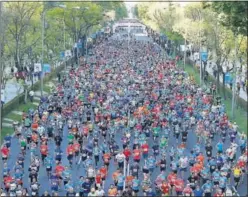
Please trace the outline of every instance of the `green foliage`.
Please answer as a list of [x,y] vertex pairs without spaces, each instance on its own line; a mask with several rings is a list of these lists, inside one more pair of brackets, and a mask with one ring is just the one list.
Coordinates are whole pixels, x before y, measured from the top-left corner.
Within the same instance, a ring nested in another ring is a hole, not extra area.
[[128,16],[127,9],[124,3],[120,3],[119,5],[115,10],[115,19],[118,20],[124,18]]
[[244,1],[227,2],[223,1],[218,1],[220,2],[212,2],[211,7],[215,12],[219,14],[219,21],[220,21],[222,25],[226,26],[227,28],[232,30],[233,32],[237,34],[241,34],[245,36],[247,36],[247,31],[248,31],[247,27],[248,21],[248,2]]
[[[85,35],[89,35],[92,31],[100,28],[104,20],[108,20],[103,14],[111,10],[116,11],[117,18],[126,17],[126,9],[123,2],[104,2],[106,1],[98,2],[64,2],[65,8],[60,7],[61,2],[30,2],[20,1],[18,2],[3,2],[3,32],[1,32],[1,39],[4,43],[3,56],[3,60],[14,59],[15,61],[15,65],[19,70],[25,63],[23,59],[26,56],[36,62],[40,60],[41,55],[42,13],[45,12],[45,26],[44,49],[44,59],[50,64],[54,56],[58,57],[59,52],[64,50],[64,21],[65,23],[65,34],[66,48],[69,49],[77,39]],[[32,53],[28,52],[32,49]],[[87,7],[89,9],[83,9]]]

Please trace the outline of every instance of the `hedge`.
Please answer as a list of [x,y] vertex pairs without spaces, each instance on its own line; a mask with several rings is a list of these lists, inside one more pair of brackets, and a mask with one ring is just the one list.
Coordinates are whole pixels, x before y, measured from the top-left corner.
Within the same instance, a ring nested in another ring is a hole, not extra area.
[[[25,93],[21,93],[21,94],[17,96],[9,102],[3,106],[2,113],[2,117],[6,116],[9,113],[19,106],[22,103],[24,103],[25,97]],[[45,76],[43,80],[43,84],[44,84],[49,81],[53,78],[56,77],[57,73],[61,72],[65,67],[65,63],[66,64],[68,65],[72,63],[73,59],[74,58],[72,58],[63,63],[52,71],[51,73]],[[41,81],[37,81],[33,86],[28,88],[28,92],[33,89],[35,91],[39,90],[40,89]]]

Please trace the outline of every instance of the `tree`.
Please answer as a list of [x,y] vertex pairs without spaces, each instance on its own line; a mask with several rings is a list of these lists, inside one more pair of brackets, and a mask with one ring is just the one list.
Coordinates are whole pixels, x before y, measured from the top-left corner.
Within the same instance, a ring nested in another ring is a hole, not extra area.
[[232,2],[218,1],[220,2],[214,2],[207,4],[210,8],[220,15],[218,19],[221,24],[231,30],[237,34],[241,34],[242,35],[247,36],[247,31],[248,31],[247,27],[248,21],[248,2],[244,1]]
[[6,52],[13,56],[15,60],[15,65],[18,70],[21,70],[23,63],[23,59],[24,55],[30,47],[35,46],[40,39],[39,27],[40,23],[39,17],[41,10],[41,4],[36,2],[13,2],[9,3],[5,3],[6,13],[7,17],[4,18],[4,22],[5,24],[8,37],[6,37],[7,42],[6,43],[7,48]]

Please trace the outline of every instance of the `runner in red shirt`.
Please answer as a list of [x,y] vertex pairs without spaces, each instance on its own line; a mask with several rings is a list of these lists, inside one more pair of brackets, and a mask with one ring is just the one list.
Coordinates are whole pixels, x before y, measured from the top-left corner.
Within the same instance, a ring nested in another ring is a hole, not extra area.
[[102,177],[100,171],[98,171],[95,177],[95,183],[97,188],[100,188],[98,187],[102,186]]
[[48,153],[48,145],[47,147],[46,143],[42,143],[40,147],[41,157],[42,157],[42,161],[44,164],[44,159],[47,157]]
[[72,166],[73,158],[75,152],[74,147],[73,145],[68,145],[67,150],[67,158],[71,166]]
[[75,140],[73,146],[73,148],[75,152],[75,157],[78,157],[79,155],[80,150],[81,146],[78,142],[79,141]]
[[10,187],[10,183],[14,180],[9,174],[8,176],[6,176],[3,180],[6,191],[9,192]]
[[141,146],[141,147],[143,154],[144,159],[146,159],[148,156],[149,149],[149,145],[147,143],[146,141],[146,143]]
[[193,191],[190,186],[191,185],[187,185],[183,190],[182,194],[183,192],[183,196],[193,196]]
[[133,150],[133,157],[134,161],[139,163],[140,162],[141,152],[139,148],[137,146],[135,150]]
[[171,172],[167,177],[168,183],[169,183],[171,187],[173,187],[177,178],[177,174],[173,172]]
[[165,182],[167,181],[163,181],[160,190],[161,188],[161,191],[164,197],[165,196],[169,196],[170,192],[170,188],[171,188],[169,184],[167,183]]
[[176,192],[178,196],[182,195],[182,194],[184,187],[184,181],[183,180],[178,178],[179,179],[176,179],[174,183]]
[[2,159],[5,163],[6,161],[7,160],[9,156],[9,152],[10,152],[6,145],[5,144],[1,150],[2,158]]
[[123,152],[123,153],[125,156],[127,163],[129,160],[129,158],[131,155],[132,154],[130,149],[127,147],[126,147]]

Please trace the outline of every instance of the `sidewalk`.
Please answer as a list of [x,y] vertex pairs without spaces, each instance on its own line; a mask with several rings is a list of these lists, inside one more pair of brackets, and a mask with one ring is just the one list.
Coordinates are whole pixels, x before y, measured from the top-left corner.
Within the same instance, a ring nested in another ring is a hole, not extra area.
[[[210,67],[210,63],[213,65],[214,65],[214,62],[210,61],[208,61],[206,68],[206,70],[210,75],[214,77],[213,70],[213,66],[211,66]],[[241,88],[240,92],[239,97],[243,99],[247,102],[247,95],[245,91],[244,91],[242,87]],[[220,75],[220,83],[222,83],[223,79],[222,75]],[[226,87],[230,89],[230,88],[229,84],[226,84]],[[191,55],[190,60],[194,61],[193,59],[193,55],[192,57]],[[241,80],[237,78],[237,82]]]
[[[24,89],[23,91],[23,86],[19,83],[17,82],[15,78],[12,79],[7,81],[6,86],[4,90],[5,102],[5,104],[12,100],[14,98],[18,95],[22,93],[23,93]],[[33,81],[34,85],[38,80],[38,77],[34,77],[34,83]],[[27,83],[29,87],[32,85],[31,81],[28,81]],[[59,62],[59,63],[55,65],[55,68],[61,64],[63,62]]]

